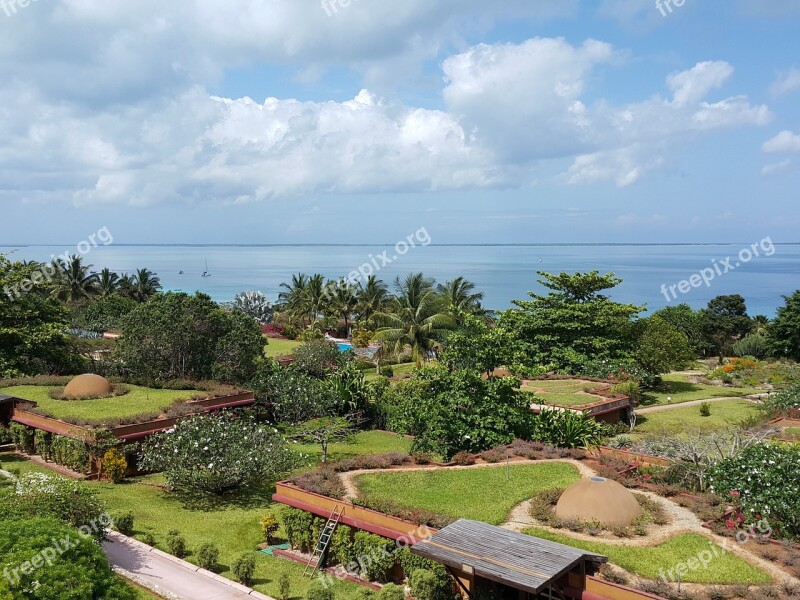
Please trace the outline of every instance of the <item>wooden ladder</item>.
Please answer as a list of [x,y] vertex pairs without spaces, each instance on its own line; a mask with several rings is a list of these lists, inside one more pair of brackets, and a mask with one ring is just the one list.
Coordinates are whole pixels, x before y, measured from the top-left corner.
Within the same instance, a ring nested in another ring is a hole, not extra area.
[[334,507],[325,525],[320,534],[311,557],[305,567],[303,576],[313,577],[320,566],[324,555],[330,545],[332,536],[342,517],[345,507],[337,504]]

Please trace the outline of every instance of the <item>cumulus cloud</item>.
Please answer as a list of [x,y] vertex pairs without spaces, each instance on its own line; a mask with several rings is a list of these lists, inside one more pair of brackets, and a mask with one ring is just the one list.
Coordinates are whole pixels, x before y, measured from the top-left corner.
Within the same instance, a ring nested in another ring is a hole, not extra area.
[[789,153],[800,152],[800,134],[795,134],[788,130],[784,130],[763,144],[762,148],[765,153]]
[[800,69],[793,68],[785,73],[780,74],[775,82],[770,86],[770,93],[777,96],[786,94],[794,91],[800,89]]
[[560,180],[573,185],[607,181],[626,187],[665,165],[664,154],[687,139],[722,129],[765,124],[771,116],[766,106],[752,106],[745,96],[710,97],[730,82],[734,68],[726,62],[705,62],[666,77],[666,94],[616,104],[602,99],[598,71],[623,66],[627,56],[606,42],[591,39],[576,45],[560,38],[536,38],[517,44],[479,44],[443,59],[442,107],[430,108],[400,101],[394,93],[362,90],[346,101],[228,98],[208,92],[228,70],[249,65],[301,65],[312,75],[337,65],[360,69],[365,80],[379,80],[387,71],[440,52],[464,16],[550,18],[575,10],[576,2],[508,0],[500,9],[476,0],[411,0],[402,4],[360,0],[329,17],[316,0],[233,0],[224,6],[211,0],[160,2],[56,0],[30,5],[0,42],[0,75],[7,83],[0,91],[0,157],[1,197],[43,202],[147,204],[208,201],[243,203],[319,193],[362,193],[484,189],[521,186],[534,179],[541,162],[572,160]]

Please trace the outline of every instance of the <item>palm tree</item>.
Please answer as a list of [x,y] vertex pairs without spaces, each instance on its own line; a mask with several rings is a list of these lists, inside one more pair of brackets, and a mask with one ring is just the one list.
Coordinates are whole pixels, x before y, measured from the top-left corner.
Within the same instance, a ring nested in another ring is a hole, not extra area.
[[438,346],[435,338],[444,330],[452,328],[455,324],[454,319],[447,313],[443,300],[434,289],[432,280],[424,278],[423,273],[409,274],[403,282],[398,278],[395,283],[397,293],[390,303],[388,310],[376,313],[373,319],[382,324],[374,338],[390,343],[390,350],[398,355],[406,348],[410,347],[414,361],[419,366],[431,350]]
[[160,279],[147,268],[138,269],[134,276],[125,275],[120,282],[120,289],[125,291],[126,295],[135,300],[141,302],[145,302],[159,291],[161,287]]
[[293,275],[291,283],[282,283],[280,287],[285,289],[278,294],[279,302],[284,306],[286,311],[292,319],[301,318],[304,326],[306,311],[305,300],[307,295],[308,279],[308,275],[302,274]]
[[99,275],[98,282],[98,294],[104,298],[113,295],[117,292],[118,284],[120,279],[119,275],[108,268],[103,268]]
[[327,285],[325,278],[320,274],[315,274],[308,279],[305,296],[305,308],[312,324],[316,322],[317,318],[325,312],[330,301],[329,297],[330,289]]
[[349,334],[350,326],[350,320],[356,308],[358,302],[356,294],[356,287],[344,279],[337,282],[328,282],[328,289],[331,290],[330,296],[329,311],[336,317],[344,320],[344,326],[346,334]]
[[360,282],[356,294],[357,301],[356,312],[359,319],[368,322],[375,313],[382,311],[385,307],[389,299],[389,294],[387,286],[383,281],[377,279],[376,275],[370,275],[365,284]]
[[72,303],[89,298],[97,292],[97,274],[89,271],[93,265],[84,265],[82,256],[69,256],[67,260],[57,259],[54,264],[56,275],[53,281],[52,295],[63,302]]
[[464,315],[484,316],[487,313],[481,304],[483,297],[483,293],[475,292],[475,285],[461,276],[455,279],[438,286],[437,290],[444,300],[448,314],[459,320]]

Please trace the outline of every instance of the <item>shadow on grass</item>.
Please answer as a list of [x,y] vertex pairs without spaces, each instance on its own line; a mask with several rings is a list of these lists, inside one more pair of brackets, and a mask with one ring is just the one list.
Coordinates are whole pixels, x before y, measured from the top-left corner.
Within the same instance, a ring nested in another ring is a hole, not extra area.
[[[686,381],[671,381],[660,384],[654,391],[665,394],[674,394],[689,393],[699,391],[703,389],[701,385]],[[650,393],[644,393],[639,403],[642,406],[654,405],[658,403],[658,397]]]
[[210,512],[231,508],[246,509],[254,509],[269,506],[272,502],[272,496],[275,492],[275,486],[273,482],[252,488],[241,488],[220,493],[180,491],[164,492],[170,494],[181,503],[184,508],[195,511]]

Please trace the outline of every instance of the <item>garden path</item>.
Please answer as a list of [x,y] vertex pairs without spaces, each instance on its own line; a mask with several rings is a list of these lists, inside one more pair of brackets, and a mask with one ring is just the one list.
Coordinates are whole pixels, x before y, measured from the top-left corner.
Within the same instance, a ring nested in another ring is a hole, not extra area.
[[725,397],[718,397],[691,401],[680,403],[658,405],[637,409],[635,414],[639,415],[687,407],[698,406],[704,403],[713,403],[722,401],[739,400],[744,400],[756,404],[760,403],[759,399],[761,395],[751,395],[753,396]]

